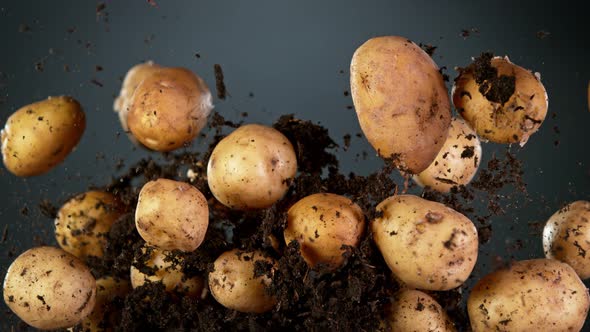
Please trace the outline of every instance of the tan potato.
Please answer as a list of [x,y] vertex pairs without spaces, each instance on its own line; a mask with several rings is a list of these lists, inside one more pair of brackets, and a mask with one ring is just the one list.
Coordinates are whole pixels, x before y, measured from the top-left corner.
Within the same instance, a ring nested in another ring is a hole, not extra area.
[[543,259],[536,259],[516,262],[510,266],[487,275],[476,284],[470,294],[467,303],[468,312],[473,332],[486,331],[574,331],[580,331],[584,324],[590,303],[588,291],[573,269],[569,265],[555,260]]
[[[124,79],[119,96],[115,100],[113,106],[114,110],[118,113],[120,122],[122,127],[126,133],[129,133],[129,129],[127,123],[127,118],[131,104],[133,94],[139,84],[147,77],[161,69],[162,67],[156,64],[152,61],[146,61],[148,62],[138,64],[129,69]],[[128,136],[135,142],[136,141],[132,134]]]
[[432,297],[425,293],[417,290],[404,289],[396,293],[391,304],[386,309],[386,322],[392,331],[399,332],[427,331],[438,332],[452,332],[456,331],[454,325],[443,308]]
[[273,259],[266,257],[260,252],[245,252],[235,249],[224,253],[214,262],[214,270],[209,273],[209,286],[211,293],[218,302],[227,308],[242,312],[253,313],[262,313],[270,310],[276,305],[276,300],[273,296],[269,295],[266,289],[271,283],[272,279],[265,275],[255,277],[255,262],[262,261],[268,264],[277,265]]
[[[117,321],[117,315],[121,314],[113,310],[109,310],[109,305],[117,298],[124,298],[129,292],[131,288],[128,281],[111,277],[105,277],[96,280],[96,286],[97,290],[96,297],[96,302],[92,311],[78,326],[85,332],[112,332]],[[76,329],[72,328],[68,331],[76,331]]]
[[113,195],[109,193],[100,191],[90,191],[72,198],[61,207],[55,220],[55,233],[56,239],[61,248],[75,256],[83,259],[89,256],[103,257],[107,237],[111,227],[114,223],[124,212],[124,208],[121,202]]
[[36,328],[49,330],[54,329],[71,327],[90,314],[95,304],[96,288],[96,282],[90,271],[83,262],[74,256],[60,249],[52,247],[37,247],[28,250],[16,258],[8,269],[3,285],[4,301],[13,312],[26,323]]
[[590,261],[588,255],[590,255],[590,202],[586,201],[576,201],[559,210],[548,219],[543,231],[543,244],[545,256],[550,259],[556,259],[568,264],[574,269],[581,279],[585,279],[590,278]]
[[130,274],[132,287],[136,288],[143,285],[147,282],[162,282],[168,292],[174,291],[184,293],[189,296],[197,297],[201,297],[204,286],[204,282],[202,278],[198,277],[187,278],[182,271],[182,262],[181,258],[177,258],[173,261],[165,259],[171,254],[169,252],[152,248],[145,247],[141,249],[145,253],[149,253],[150,257],[145,264],[149,268],[155,269],[154,274],[149,274],[143,273],[132,264]]
[[[526,143],[530,136],[539,129],[546,116],[548,107],[548,99],[546,91],[538,76],[527,70],[510,62],[507,57],[494,57],[488,62],[490,55],[486,58],[480,57],[476,64],[463,69],[455,82],[452,93],[453,102],[460,115],[474,128],[479,136],[487,140],[498,143],[518,143],[522,146]],[[476,81],[477,77],[485,77],[485,72],[497,70],[497,76],[486,78],[480,85]],[[507,98],[510,84],[506,83],[509,76],[514,76],[514,92]],[[503,75],[507,78],[502,83],[496,78]],[[485,95],[480,91],[484,91]]]
[[127,117],[127,123],[133,136],[147,148],[158,151],[171,151],[191,143],[205,125],[209,114],[213,107],[210,92],[204,81],[188,69],[180,68],[162,68],[158,71],[151,74],[140,83],[135,90]]
[[297,171],[297,160],[293,147],[287,138],[277,130],[263,125],[250,124],[241,126],[218,143],[210,157],[207,168],[207,178],[210,189],[214,196],[223,204],[233,209],[243,210],[267,208],[283,197],[289,187],[290,181],[295,175]]
[[79,103],[75,99],[65,96],[53,97],[24,106],[11,115],[7,120],[4,128],[0,133],[2,155],[4,164],[9,171],[18,176],[30,176],[39,175],[47,172],[63,161],[78,143],[85,129],[85,116]]
[[357,49],[353,56],[350,68],[351,74],[351,92],[358,119],[363,132],[370,143],[382,157],[392,157],[400,169],[415,174],[420,173],[430,165],[443,145],[446,138],[451,118],[450,103],[446,86],[435,62],[418,46],[406,38],[393,36],[371,38]]
[[453,186],[467,185],[472,179],[476,173],[480,163],[482,150],[480,141],[475,132],[461,118],[453,118],[446,141],[435,159],[428,168],[412,178],[422,187],[427,186],[439,192],[449,192]]
[[198,189],[188,183],[164,179],[158,179],[147,183],[141,188],[135,214],[136,227],[141,237],[149,244],[164,250],[172,250],[176,249],[187,252],[193,251],[199,247],[204,239],[208,227],[209,217],[209,209],[206,199]]
[[386,199],[377,206],[377,210],[383,214],[372,222],[371,227],[376,245],[380,250],[387,264],[394,274],[398,278],[410,288],[441,291],[456,288],[465,282],[474,268],[478,254],[478,240],[477,229],[469,219],[460,213],[439,203],[430,201],[411,195],[397,195]]
[[292,241],[299,241],[301,254],[306,262],[313,267],[321,263],[333,268],[341,266],[344,260],[342,255],[345,251],[341,247],[345,245],[354,247],[359,244],[365,228],[364,216],[360,207],[349,199],[339,195],[324,193],[319,193],[308,196],[300,200],[288,210],[288,223],[284,233],[285,241],[288,245]]

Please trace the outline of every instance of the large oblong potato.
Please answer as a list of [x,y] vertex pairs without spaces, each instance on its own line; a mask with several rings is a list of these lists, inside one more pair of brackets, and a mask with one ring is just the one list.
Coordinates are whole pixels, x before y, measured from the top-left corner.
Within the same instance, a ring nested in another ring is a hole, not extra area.
[[421,291],[417,290],[403,289],[394,295],[391,304],[386,307],[386,323],[391,329],[391,331],[402,332],[424,331],[441,332],[452,332],[456,331],[454,325],[441,305],[429,295]]
[[570,266],[557,260],[543,259],[535,259],[512,263],[509,267],[501,269],[485,276],[475,285],[470,294],[467,303],[467,308],[473,332],[488,331],[580,331],[584,324],[590,303],[590,299],[587,289],[575,272]]
[[386,36],[369,39],[354,52],[350,68],[351,75],[350,80],[352,96],[358,119],[363,132],[371,144],[382,157],[393,158],[401,170],[416,174],[427,168],[434,159],[441,148],[446,138],[451,118],[450,103],[446,86],[435,62],[418,46],[406,38],[394,36]]
[[453,102],[460,115],[474,128],[480,137],[498,143],[518,143],[522,146],[528,141],[529,137],[539,129],[546,116],[548,107],[548,97],[545,89],[539,78],[529,70],[514,64],[506,57],[495,57],[491,58],[491,54],[485,53],[474,62],[474,63],[461,71],[454,84],[452,94]]
[[7,120],[4,129],[0,132],[2,156],[4,164],[9,171],[18,176],[30,176],[39,175],[47,172],[63,161],[78,143],[85,129],[85,115],[79,102],[69,96],[58,96],[24,106],[11,115]]
[[550,259],[556,259],[564,262],[570,265],[582,279],[590,278],[590,202],[586,201],[576,201],[559,210],[548,219],[543,231],[543,244],[545,256]]
[[8,269],[3,286],[4,300],[8,307],[20,318],[29,325],[41,329],[54,329],[71,327],[89,315],[95,305],[96,287],[96,281],[88,268],[81,260],[59,248],[49,247],[37,247],[28,250],[18,256]]
[[376,218],[371,224],[374,240],[392,272],[404,283],[411,288],[442,291],[458,287],[469,277],[475,265],[478,254],[478,238],[476,226],[466,217],[460,213],[440,203],[429,201],[413,195],[396,195],[386,199],[377,206],[377,211],[381,212],[382,216]]
[[67,202],[60,209],[55,220],[55,234],[57,241],[61,248],[75,256],[83,259],[90,256],[102,257],[110,228],[115,222],[124,212],[124,208],[119,200],[113,195],[109,193],[101,191],[91,191],[78,195]]
[[162,68],[157,71],[148,75],[137,87],[134,92],[127,116],[127,123],[131,132],[136,139],[148,148],[157,151],[171,151],[191,143],[205,125],[209,114],[213,107],[211,100],[211,93],[203,80],[188,69],[182,68]]

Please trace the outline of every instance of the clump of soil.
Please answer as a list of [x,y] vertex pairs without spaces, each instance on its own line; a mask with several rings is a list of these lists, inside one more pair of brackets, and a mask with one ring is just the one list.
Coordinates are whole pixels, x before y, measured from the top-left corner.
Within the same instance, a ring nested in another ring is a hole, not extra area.
[[479,87],[479,92],[490,101],[502,104],[505,104],[513,94],[515,90],[515,76],[503,75],[498,75],[498,72],[496,68],[492,66],[491,61],[494,57],[493,53],[486,52],[475,58],[474,62],[466,69],[473,72],[474,78]]

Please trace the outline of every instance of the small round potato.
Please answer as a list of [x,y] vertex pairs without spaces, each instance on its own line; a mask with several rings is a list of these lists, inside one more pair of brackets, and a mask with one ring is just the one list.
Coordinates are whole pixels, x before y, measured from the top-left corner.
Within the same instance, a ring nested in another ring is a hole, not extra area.
[[188,278],[183,274],[180,257],[173,260],[167,259],[170,253],[154,248],[148,248],[144,247],[142,250],[149,253],[150,258],[146,263],[146,267],[155,269],[153,276],[143,273],[138,269],[132,265],[130,275],[132,287],[136,288],[143,285],[147,282],[162,282],[168,292],[176,291],[183,293],[189,296],[201,297],[204,286],[203,278],[197,277]]
[[240,127],[219,142],[211,154],[207,168],[207,176],[210,189],[214,196],[223,204],[230,208],[239,210],[260,209],[269,207],[284,196],[289,187],[290,181],[295,175],[297,171],[297,161],[293,147],[287,138],[281,133],[273,128],[255,124],[248,124]]
[[377,206],[377,211],[383,215],[375,219],[371,225],[375,243],[380,250],[388,266],[397,277],[410,288],[441,291],[455,288],[461,285],[470,275],[475,265],[478,254],[478,238],[476,226],[466,217],[460,213],[439,203],[426,200],[413,195],[397,195],[386,199]]
[[114,223],[124,212],[124,208],[115,196],[109,193],[100,191],[90,191],[79,195],[71,199],[59,209],[55,223],[55,234],[57,241],[61,248],[75,256],[83,259],[90,256],[102,257],[106,243],[106,239],[111,227]]
[[141,237],[149,244],[164,250],[172,250],[176,249],[187,252],[193,251],[199,247],[204,239],[209,224],[209,209],[206,199],[200,191],[190,184],[166,179],[158,179],[147,183],[141,188],[135,214],[136,227]]
[[313,267],[321,263],[333,268],[341,266],[344,260],[343,254],[344,252],[343,245],[352,246],[357,246],[363,234],[365,225],[363,212],[359,206],[346,197],[327,193],[320,193],[308,196],[300,200],[288,210],[288,223],[284,233],[285,240],[287,244],[295,240],[299,242],[301,254],[307,263]]
[[356,50],[351,61],[350,73],[351,94],[361,128],[370,143],[380,156],[393,159],[397,167],[412,174],[418,174],[429,166],[443,145],[446,138],[451,118],[450,103],[446,86],[435,62],[417,45],[406,38],[394,36],[385,36],[369,39]]
[[[127,118],[131,104],[133,94],[140,83],[147,77],[161,69],[162,67],[156,64],[152,61],[146,61],[148,62],[138,64],[129,69],[124,79],[119,96],[115,99],[113,107],[118,114],[121,125],[125,132],[129,134],[129,129],[127,123]],[[136,141],[132,134],[128,136],[135,142]]]
[[568,264],[574,269],[581,279],[585,279],[590,278],[590,261],[586,254],[590,255],[590,202],[586,201],[576,201],[561,209],[550,217],[544,228],[543,235],[543,244],[545,256],[550,259],[556,259]]
[[392,331],[401,332],[423,331],[442,332],[452,332],[456,331],[454,325],[443,308],[432,297],[425,293],[417,290],[404,289],[395,294],[392,302],[386,309],[386,322]]
[[255,276],[255,262],[262,261],[267,264],[275,265],[277,263],[273,259],[266,257],[260,252],[245,252],[235,249],[224,253],[214,262],[214,270],[209,273],[209,287],[214,298],[221,304],[227,308],[248,313],[262,313],[270,310],[276,305],[276,299],[267,292],[266,288],[271,284],[272,280],[267,275]]
[[453,118],[446,141],[433,162],[428,168],[419,174],[414,176],[414,180],[421,186],[427,186],[439,192],[449,192],[453,186],[466,185],[471,181],[478,169],[481,159],[481,143],[475,132],[461,118]]
[[131,132],[138,141],[148,148],[157,151],[171,151],[191,143],[205,125],[209,114],[213,107],[210,92],[204,81],[188,69],[180,68],[162,68],[148,76],[138,85],[133,94],[127,117],[127,123]]
[[491,331],[580,331],[584,324],[590,303],[588,291],[573,269],[569,265],[555,260],[545,259],[536,259],[516,262],[507,267],[487,275],[476,284],[470,294],[467,303],[468,312],[473,332]]
[[59,96],[46,99],[20,108],[7,119],[4,129],[0,132],[2,156],[4,164],[9,171],[18,176],[30,176],[39,175],[47,172],[63,161],[78,143],[85,129],[86,124],[85,117],[80,104],[75,99],[65,96]]
[[[453,102],[459,113],[482,138],[498,143],[520,143],[521,146],[525,144],[531,135],[539,129],[546,116],[548,107],[548,99],[546,91],[539,78],[531,72],[510,62],[507,57],[497,57],[484,59],[480,57],[476,64],[463,69],[455,82],[452,94]],[[510,77],[514,77],[512,96],[506,96],[512,85]],[[497,70],[497,76],[486,78],[487,73]],[[478,85],[476,78],[481,77],[482,83]],[[499,79],[503,76],[503,80]]]
[[95,305],[96,287],[96,282],[90,271],[83,262],[74,256],[60,249],[52,247],[37,247],[28,250],[16,258],[8,269],[3,285],[4,301],[13,312],[26,323],[38,329],[54,329],[71,327],[89,315]]
[[[124,298],[129,292],[131,288],[128,281],[111,277],[105,277],[96,280],[96,302],[92,311],[79,325],[83,332],[110,332],[115,330],[112,327],[117,323],[117,315],[119,313],[109,309],[110,304],[117,298]],[[76,331],[73,327],[70,331]]]

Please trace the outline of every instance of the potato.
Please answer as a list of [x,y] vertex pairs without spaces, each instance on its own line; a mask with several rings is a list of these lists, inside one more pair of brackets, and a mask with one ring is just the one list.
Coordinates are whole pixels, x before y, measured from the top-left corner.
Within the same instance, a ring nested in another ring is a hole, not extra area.
[[124,212],[124,208],[121,202],[113,195],[109,193],[100,191],[90,191],[79,195],[71,199],[61,207],[55,220],[55,233],[56,239],[61,248],[75,256],[83,259],[90,256],[102,257],[106,243],[106,239],[111,227],[114,223]]
[[131,132],[136,139],[148,148],[157,151],[171,151],[190,144],[205,125],[209,114],[213,107],[210,92],[204,81],[188,69],[180,68],[163,68],[145,78],[137,87],[132,96],[127,118],[127,123]]
[[[138,64],[129,69],[124,79],[119,96],[115,99],[113,107],[118,114],[121,125],[125,132],[129,134],[129,129],[127,123],[127,118],[131,104],[133,94],[139,84],[147,77],[161,69],[162,67],[156,64],[152,61],[146,61],[148,62]],[[130,139],[135,142],[137,142],[133,136],[134,135],[129,135]]]
[[199,247],[204,239],[209,224],[209,211],[207,201],[201,192],[190,184],[166,179],[158,179],[147,183],[141,188],[135,214],[136,227],[141,237],[149,244],[164,250],[172,250],[176,249],[187,252],[193,251]]
[[430,165],[443,145],[446,138],[451,118],[450,103],[446,86],[435,62],[418,46],[406,38],[393,36],[371,38],[358,48],[353,56],[350,68],[351,75],[350,80],[353,101],[361,128],[370,143],[377,151],[380,156],[394,159],[400,169],[415,174],[422,172]]
[[[113,328],[117,322],[117,317],[120,313],[110,307],[111,303],[117,298],[124,298],[129,292],[130,286],[128,281],[111,277],[105,277],[96,280],[96,286],[97,290],[96,295],[96,302],[92,311],[79,325],[80,329],[85,332],[101,332],[114,331]],[[68,331],[76,331],[76,329],[72,328]]]
[[488,53],[484,53],[480,58],[476,59],[474,63],[461,71],[454,84],[452,94],[453,102],[459,113],[477,133],[481,137],[487,140],[498,143],[519,143],[522,147],[532,134],[537,131],[546,117],[548,105],[548,99],[546,91],[539,78],[531,72],[510,62],[507,57],[493,57]]
[[297,172],[297,160],[293,147],[287,138],[280,132],[270,127],[254,124],[248,124],[240,127],[218,143],[211,154],[207,167],[207,176],[209,187],[215,198],[228,207],[234,209],[241,210],[260,209],[269,207],[284,196],[289,187],[290,182]]
[[456,331],[453,323],[444,310],[432,297],[425,293],[417,290],[404,289],[396,293],[391,304],[386,309],[386,322],[392,331],[401,332],[423,331],[442,332],[451,332]]
[[419,174],[413,177],[416,182],[422,187],[427,186],[439,192],[449,192],[453,186],[466,185],[471,181],[478,169],[481,159],[481,143],[475,132],[460,118],[453,118],[450,127],[447,138],[442,148],[433,162],[430,166]]
[[146,263],[146,267],[154,269],[153,274],[143,273],[132,264],[130,274],[132,287],[136,288],[143,285],[147,282],[162,282],[168,292],[174,291],[184,293],[190,296],[199,297],[203,294],[204,282],[202,278],[198,277],[187,278],[182,271],[182,259],[178,257],[174,261],[167,258],[171,253],[153,248],[145,247],[141,249],[144,253],[149,254],[149,258]]
[[327,193],[320,193],[308,196],[300,200],[288,210],[287,226],[284,232],[284,237],[287,244],[295,240],[299,242],[301,254],[306,262],[313,267],[321,263],[329,267],[334,268],[341,266],[344,260],[342,245],[353,246],[358,246],[363,234],[365,225],[363,212],[359,206],[346,197]]
[[[255,276],[255,263],[258,261],[273,266],[277,264],[272,258],[266,257],[260,252],[256,251],[252,252],[246,252],[235,249],[224,253],[214,262],[214,270],[210,272],[208,277],[210,290],[215,299],[226,308],[248,313],[262,313],[270,310],[276,305],[276,300],[273,296],[269,295],[266,289],[273,280],[266,275]],[[270,268],[274,271],[274,267]]]
[[2,155],[4,164],[11,173],[18,176],[30,176],[39,175],[47,172],[63,161],[78,143],[85,129],[85,116],[79,103],[75,99],[65,96],[53,97],[24,106],[11,115],[7,120],[4,128],[0,133]]
[[38,329],[54,329],[70,327],[78,323],[91,312],[95,304],[96,288],[96,282],[89,269],[76,257],[60,249],[52,247],[37,247],[28,250],[17,257],[8,269],[3,286],[4,301],[11,310],[26,323]]
[[585,279],[590,278],[590,262],[586,254],[590,255],[590,219],[590,202],[586,201],[576,201],[559,210],[548,219],[543,231],[543,245],[546,258],[559,260],[568,264],[574,269],[581,279]]
[[473,331],[580,331],[585,321],[590,303],[588,291],[573,269],[569,265],[555,260],[543,259],[536,259],[516,262],[510,266],[487,275],[476,284],[470,294],[467,303],[468,313]]
[[374,240],[393,274],[410,288],[439,291],[452,289],[458,287],[468,278],[474,267],[478,256],[478,238],[476,226],[466,217],[460,213],[439,203],[430,201],[411,195],[396,195],[386,199],[377,206],[377,211],[383,214],[371,223]]

